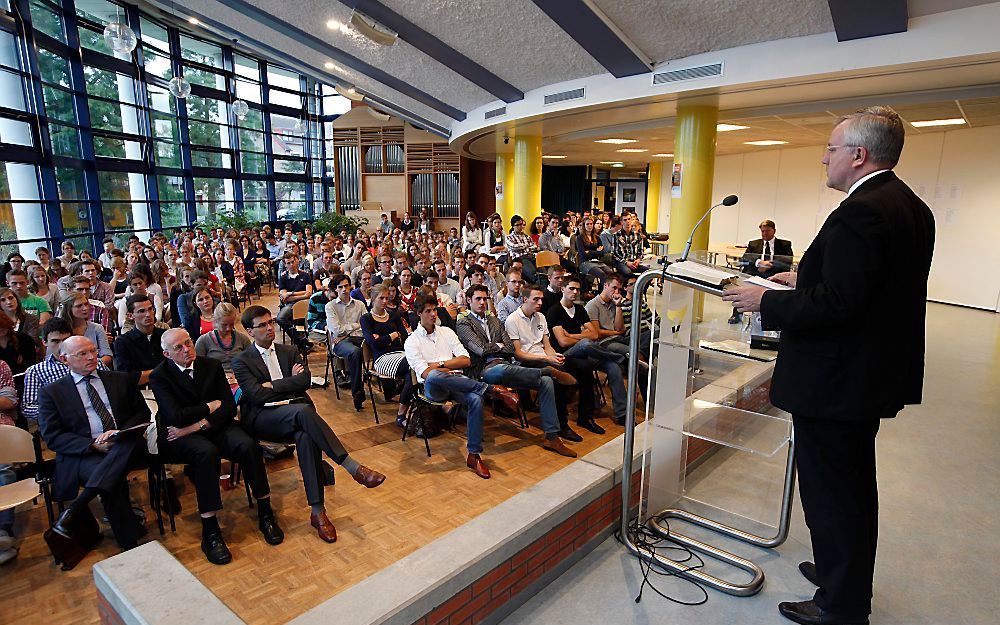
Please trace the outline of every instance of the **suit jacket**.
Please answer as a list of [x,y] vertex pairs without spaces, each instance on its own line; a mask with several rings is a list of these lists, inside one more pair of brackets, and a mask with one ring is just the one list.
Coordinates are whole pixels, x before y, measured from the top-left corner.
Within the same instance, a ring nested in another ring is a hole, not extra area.
[[164,361],[161,345],[161,338],[165,331],[161,328],[154,328],[152,338],[149,339],[137,329],[133,329],[119,336],[114,342],[114,365],[116,371],[134,373],[152,369]]
[[[39,394],[38,417],[40,432],[48,447],[56,453],[56,464],[53,476],[53,495],[56,500],[67,500],[75,497],[78,487],[79,468],[82,458],[97,453],[91,447],[93,440],[85,408],[74,383],[71,373],[43,387]],[[120,429],[124,429],[150,420],[150,411],[138,388],[127,373],[97,370],[97,374],[105,387],[113,414]]]
[[515,352],[514,345],[506,331],[504,324],[494,314],[488,314],[486,318],[489,331],[488,338],[479,320],[472,318],[471,314],[464,314],[459,317],[456,326],[456,332],[461,342],[469,352],[472,365],[464,371],[466,375],[476,380],[480,378],[488,357],[498,356],[510,364]]
[[927,283],[935,235],[934,217],[924,202],[890,171],[867,180],[832,212],[799,263],[796,290],[765,292],[760,305],[764,328],[781,330],[779,353],[772,381],[771,398],[774,405],[803,417],[849,420],[892,417],[904,406],[921,402],[923,376]]
[[[203,419],[208,420],[212,428],[224,427],[232,422],[236,415],[236,407],[232,391],[220,362],[212,358],[198,356],[193,363],[194,375],[193,379],[179,369],[175,363],[166,359],[150,373],[150,386],[157,401],[158,411],[157,417],[158,437],[162,449],[166,442],[167,427],[186,427]],[[213,413],[209,413],[207,402],[221,400],[221,407]]]
[[[300,353],[294,346],[274,343],[280,368],[284,376],[281,380],[272,381],[266,364],[255,344],[248,347],[232,360],[232,370],[242,391],[241,403],[243,407],[242,420],[252,432],[254,422],[266,403],[304,397],[308,399],[306,392],[311,387],[311,376],[308,369],[299,375],[292,375],[293,364],[304,364]],[[273,383],[271,390],[261,385],[267,382]]]
[[760,258],[764,251],[764,239],[756,239],[748,242],[746,251],[740,261],[741,270],[752,275],[770,276],[782,272],[790,270],[794,259],[791,241],[775,237],[772,241],[771,251],[773,264],[772,269],[766,272],[759,272],[754,262]]

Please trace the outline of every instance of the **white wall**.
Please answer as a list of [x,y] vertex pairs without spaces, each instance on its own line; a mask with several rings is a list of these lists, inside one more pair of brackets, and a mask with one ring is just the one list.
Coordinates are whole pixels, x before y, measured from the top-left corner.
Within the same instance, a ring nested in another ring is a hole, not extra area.
[[[1000,312],[1000,136],[1000,126],[995,126],[909,136],[896,172],[935,212],[937,237],[929,285],[929,299]],[[714,202],[733,192],[741,197],[737,206],[717,208],[711,217],[710,242],[741,244],[759,237],[758,222],[768,217],[776,222],[779,237],[790,239],[797,255],[805,250],[828,215],[839,203],[845,194],[825,187],[825,169],[820,162],[824,148],[818,146],[716,157],[713,197]],[[665,231],[669,221],[669,186],[665,198],[661,192],[660,224]]]
[[[646,182],[642,181],[636,182],[628,182],[618,181],[616,185],[616,214],[622,214],[625,208],[629,208],[634,209],[640,221],[645,221]],[[629,188],[635,192],[635,197],[633,202],[624,202],[624,191]]]

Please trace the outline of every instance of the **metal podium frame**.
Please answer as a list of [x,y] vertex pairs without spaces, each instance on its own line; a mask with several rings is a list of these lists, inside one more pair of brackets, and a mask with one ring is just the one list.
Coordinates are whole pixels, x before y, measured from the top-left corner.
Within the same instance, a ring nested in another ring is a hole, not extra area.
[[[794,431],[789,436],[782,501],[777,532],[773,537],[762,537],[680,508],[669,508],[649,517],[646,527],[658,535],[718,560],[726,562],[751,574],[751,580],[744,584],[733,583],[693,568],[687,563],[681,563],[657,554],[633,543],[629,537],[628,524],[631,505],[630,494],[634,447],[635,412],[641,315],[636,307],[631,318],[626,420],[623,457],[622,502],[620,528],[622,539],[628,550],[645,561],[693,581],[734,596],[752,596],[761,590],[764,580],[764,572],[756,563],[665,527],[658,520],[670,518],[679,519],[762,548],[775,548],[784,542],[788,535],[795,478],[794,446]],[[650,269],[639,276],[634,287],[633,302],[639,302],[644,295],[647,285],[657,278],[716,296],[722,296],[722,290],[666,273],[668,259],[662,258],[663,269]]]

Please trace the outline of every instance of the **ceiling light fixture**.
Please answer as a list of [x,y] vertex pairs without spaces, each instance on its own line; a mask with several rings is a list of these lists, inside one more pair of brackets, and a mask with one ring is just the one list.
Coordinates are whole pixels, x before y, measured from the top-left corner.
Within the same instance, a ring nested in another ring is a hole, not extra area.
[[747,145],[760,146],[770,146],[787,144],[789,141],[777,140],[758,140],[756,141],[751,141],[743,142]]
[[238,99],[232,103],[232,110],[234,114],[237,118],[241,120],[245,119],[249,112],[249,106],[243,99]]
[[652,157],[670,158],[674,157],[674,153],[656,153],[658,154],[653,154]]
[[324,67],[327,69],[334,69],[335,65],[334,63],[328,61],[324,63]]
[[717,132],[724,132],[740,130],[749,128],[749,126],[738,125],[722,123],[718,123],[717,126]]
[[568,157],[565,155],[543,155],[542,158],[545,159],[564,159]]
[[616,151],[622,153],[640,153],[647,152],[649,149],[631,148],[623,148]]
[[120,8],[116,8],[116,14],[113,21],[109,21],[103,32],[103,37],[107,45],[116,53],[126,55],[130,55],[137,45],[137,39],[135,33],[124,21],[118,12]]
[[340,85],[335,85],[335,90],[338,94],[354,102],[360,102],[364,99],[364,95],[358,93],[354,87],[344,87]]
[[196,26],[200,24],[200,21],[195,17],[189,17],[188,20],[189,23]]
[[373,42],[380,45],[386,46],[390,46],[394,45],[398,37],[397,33],[384,29],[376,27],[375,22],[369,18],[354,10],[350,19],[350,23],[354,28],[358,32]]
[[623,144],[634,143],[638,141],[634,139],[612,138],[607,139],[595,140],[596,143],[609,144]]
[[622,163],[618,161],[602,161],[599,163],[603,164],[608,165],[621,165]]
[[623,163],[617,163],[610,165],[615,168],[620,168],[624,167]]
[[963,125],[967,123],[964,118],[949,118],[947,119],[942,119],[918,121],[910,122],[910,125],[916,127],[929,127],[953,125]]
[[369,115],[378,120],[384,122],[390,120],[390,115],[385,113],[380,112],[373,109],[369,106],[367,107]]

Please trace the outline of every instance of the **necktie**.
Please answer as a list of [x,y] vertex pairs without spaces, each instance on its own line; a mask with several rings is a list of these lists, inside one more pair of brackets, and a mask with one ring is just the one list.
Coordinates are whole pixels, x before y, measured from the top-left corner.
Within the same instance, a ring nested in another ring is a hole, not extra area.
[[771,256],[771,253],[770,242],[768,241],[765,242],[764,251],[764,260],[769,260]]
[[193,368],[188,368],[183,371],[193,380],[194,376],[194,373]]
[[91,380],[96,377],[92,374],[84,377],[87,393],[93,408],[97,413],[101,421],[102,427],[104,431],[112,430],[117,428],[114,418],[101,398],[96,388],[92,385]]
[[276,351],[273,345],[266,351],[265,364],[266,364],[272,381],[280,380],[284,377],[281,371],[280,365],[277,358]]

